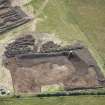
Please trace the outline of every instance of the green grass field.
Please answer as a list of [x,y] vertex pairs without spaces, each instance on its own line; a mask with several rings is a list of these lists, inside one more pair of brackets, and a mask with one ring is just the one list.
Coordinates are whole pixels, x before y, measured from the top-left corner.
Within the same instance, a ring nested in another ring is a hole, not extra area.
[[[46,5],[43,10],[42,9],[39,16],[38,14],[38,18],[42,19],[42,21],[40,21],[37,23],[37,27],[36,31],[39,32],[43,32],[52,33],[64,41],[68,41],[66,42],[71,43],[74,41],[78,40],[84,42],[84,44],[88,46],[89,48],[89,49],[97,61],[97,62],[101,68],[105,69],[105,58],[104,60],[105,54],[105,48],[103,42],[104,44],[105,38],[105,34],[104,36],[105,30],[104,28],[105,24],[105,15],[104,10],[105,0],[83,0],[48,0],[47,4]],[[39,11],[45,0],[32,0],[32,2],[30,3],[34,8],[35,15]]]
[[69,97],[56,97],[42,98],[43,99],[37,98],[26,98],[20,99],[22,98],[18,99],[13,98],[11,99],[0,99],[0,105],[105,105],[105,100],[104,102],[105,96],[99,96],[101,97],[95,96],[74,96],[76,97],[71,96]]

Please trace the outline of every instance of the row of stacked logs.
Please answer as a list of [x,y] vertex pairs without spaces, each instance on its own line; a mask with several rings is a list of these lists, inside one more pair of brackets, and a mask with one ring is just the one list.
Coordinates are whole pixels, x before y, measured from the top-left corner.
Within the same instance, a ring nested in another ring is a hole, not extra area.
[[[43,45],[41,42],[39,46],[38,45],[35,40],[33,36],[31,35],[27,35],[23,37],[21,37],[17,39],[13,42],[9,44],[6,48],[5,54],[7,58],[15,57],[17,56],[21,58],[26,58],[24,57],[29,58],[37,57],[56,56],[61,55],[68,56],[73,54],[73,50],[81,49],[83,48],[82,46],[72,47],[68,46],[62,47],[61,46],[57,44],[52,41],[45,42]],[[40,49],[40,51],[38,51],[39,47],[40,45],[41,46]]]
[[3,33],[9,30],[19,26],[29,21],[31,19],[19,8],[21,7],[12,7],[10,1],[8,0],[1,0],[0,3],[0,33]]
[[8,44],[8,47],[7,45],[5,53],[6,57],[10,58],[13,57],[24,54],[26,55],[31,54],[31,55],[36,54],[36,56],[42,53],[44,54],[45,51],[46,53],[46,50],[50,50],[49,51],[56,48],[57,48],[61,47],[53,42],[54,41],[49,41],[43,44],[41,44],[40,52],[38,52],[38,47],[36,43],[35,45],[35,40],[33,36],[31,35],[27,35],[23,37],[21,37],[19,38],[12,42],[13,43]]
[[22,37],[17,39],[13,42],[9,44],[6,48],[5,54],[7,58],[8,56],[8,58],[15,57],[16,55],[23,54],[27,54],[34,51],[33,50],[32,48],[34,47],[35,39],[30,35],[25,36],[27,37]]
[[8,7],[10,7],[10,3],[9,0],[0,0],[0,9],[10,8]]

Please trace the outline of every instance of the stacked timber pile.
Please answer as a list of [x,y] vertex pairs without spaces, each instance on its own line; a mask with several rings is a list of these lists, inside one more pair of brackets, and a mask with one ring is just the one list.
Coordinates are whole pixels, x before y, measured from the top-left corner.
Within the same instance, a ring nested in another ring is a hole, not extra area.
[[0,0],[0,9],[3,9],[11,7],[10,6],[10,2],[7,0]]
[[45,52],[49,50],[57,49],[60,48],[60,45],[57,44],[52,41],[47,41],[49,42],[44,43],[41,48],[40,50],[41,52]]
[[31,19],[19,8],[21,7],[12,7],[9,1],[10,0],[1,0],[0,3],[0,33],[3,33],[9,30],[19,26],[29,21]]
[[[45,44],[40,43],[40,45],[36,43],[35,44],[35,40],[33,36],[32,35],[28,35],[21,37],[12,42],[13,43],[8,44],[7,48],[6,46],[5,56],[8,58],[15,57],[21,55],[31,55],[36,54],[36,56],[45,55],[47,54],[43,54],[47,52],[45,51],[50,51],[51,49],[51,51],[55,49],[59,49],[60,47],[61,46],[56,44],[52,41],[50,41],[43,43]],[[40,53],[38,50],[40,48]],[[39,47],[41,46],[41,48]]]
[[9,44],[6,48],[5,54],[7,58],[8,57],[9,58],[14,57],[20,54],[26,54],[34,52],[33,51],[35,40],[31,35],[27,35],[27,36],[16,39],[15,41]]
[[23,58],[28,58],[32,59],[30,58],[42,57],[57,56],[72,56],[73,53],[77,51],[77,52],[82,50],[82,52],[84,48],[83,46],[78,44],[79,45],[73,46],[67,46],[61,47],[61,46],[57,44],[52,41],[48,41],[42,44],[41,42],[39,46],[39,43],[35,43],[38,41],[34,41],[37,39],[33,39],[35,38],[31,35],[27,35],[23,37],[21,37],[17,39],[13,42],[9,44],[6,48],[6,49],[5,53],[4,53],[7,58],[16,57],[18,57],[22,59]]

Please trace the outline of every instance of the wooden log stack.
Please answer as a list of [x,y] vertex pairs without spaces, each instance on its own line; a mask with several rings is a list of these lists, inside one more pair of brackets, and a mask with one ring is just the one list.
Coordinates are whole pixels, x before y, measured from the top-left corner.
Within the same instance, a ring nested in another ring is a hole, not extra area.
[[33,52],[33,48],[34,46],[35,40],[31,35],[27,35],[27,36],[16,39],[15,41],[9,44],[6,48],[5,54],[7,58],[8,57],[9,58],[14,57],[20,54],[25,54],[32,53]]
[[32,19],[30,18],[22,11],[20,7],[12,7],[10,2],[8,1],[10,0],[0,0],[0,34],[1,34],[14,28],[26,23],[30,20]]

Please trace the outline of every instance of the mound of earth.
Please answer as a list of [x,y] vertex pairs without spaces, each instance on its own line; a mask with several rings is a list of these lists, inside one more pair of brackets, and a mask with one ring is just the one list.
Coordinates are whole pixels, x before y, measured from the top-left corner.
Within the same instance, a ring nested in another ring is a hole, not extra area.
[[0,33],[3,33],[10,30],[11,29],[12,29],[21,25],[28,22],[30,19],[20,8],[21,7],[12,7],[10,1],[8,0],[0,0]]
[[31,35],[27,35],[25,36],[17,39],[13,42],[8,45],[4,54],[6,58],[4,62],[3,62],[5,66],[11,73],[12,78],[14,87],[16,93],[35,93],[33,94],[41,93],[44,86],[48,86],[57,85],[61,86],[65,90],[77,89],[84,88],[82,89],[89,88],[95,88],[104,87],[105,83],[105,79],[101,71],[93,57],[91,55],[87,48],[86,48],[82,45],[80,43],[69,46],[61,47],[53,42],[46,42],[43,46],[43,43],[40,48],[40,53],[39,50],[39,45],[38,47],[36,43],[35,45],[35,40]]

